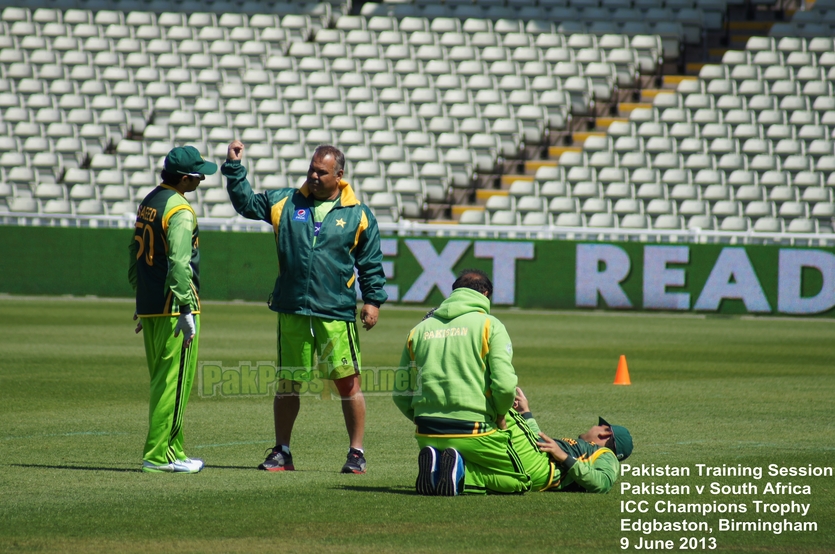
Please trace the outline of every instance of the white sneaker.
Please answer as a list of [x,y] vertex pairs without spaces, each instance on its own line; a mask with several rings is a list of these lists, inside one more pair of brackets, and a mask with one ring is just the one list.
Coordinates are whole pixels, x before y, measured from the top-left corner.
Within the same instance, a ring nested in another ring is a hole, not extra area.
[[157,465],[144,460],[142,470],[143,472],[158,473],[197,473],[203,468],[203,462],[198,460],[188,460],[177,461],[167,464]]
[[176,462],[180,464],[184,464],[189,467],[195,470],[196,473],[202,470],[204,466],[203,460],[195,458],[194,459],[187,458]]

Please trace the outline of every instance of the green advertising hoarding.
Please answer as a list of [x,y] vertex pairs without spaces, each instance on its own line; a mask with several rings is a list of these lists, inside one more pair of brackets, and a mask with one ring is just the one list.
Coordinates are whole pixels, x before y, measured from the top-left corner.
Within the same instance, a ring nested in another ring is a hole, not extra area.
[[796,248],[760,245],[605,243],[584,243],[568,241],[505,241],[413,238],[383,240],[390,297],[400,302],[437,304],[449,291],[455,272],[467,267],[476,267],[487,271],[494,280],[494,303],[529,308],[565,309],[590,308],[713,312],[727,314],[789,314],[793,315],[832,314],[835,303],[835,253],[832,248]]
[[[420,305],[438,305],[449,292],[456,272],[472,266],[487,271],[494,281],[494,303],[525,308],[651,310],[732,314],[833,315],[835,303],[835,248],[802,248],[774,245],[680,244],[665,243],[493,240],[464,238],[384,237],[381,243],[391,302]],[[0,227],[0,293],[131,297],[126,277],[127,249],[133,230],[32,227]],[[200,237],[202,298],[209,300],[267,300],[278,269],[272,233],[203,231]]]

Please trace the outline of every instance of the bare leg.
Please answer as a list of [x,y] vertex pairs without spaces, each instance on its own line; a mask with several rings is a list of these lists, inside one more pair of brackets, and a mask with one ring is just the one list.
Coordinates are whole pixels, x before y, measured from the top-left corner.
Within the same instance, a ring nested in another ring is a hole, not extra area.
[[350,443],[350,447],[358,449],[362,449],[364,435],[364,431],[366,408],[364,397],[361,390],[361,381],[359,375],[354,375],[333,381],[342,399],[342,408]]
[[276,441],[276,445],[286,445],[289,447],[293,427],[300,408],[299,383],[294,381],[280,380],[277,388],[277,392],[274,398],[274,420]]

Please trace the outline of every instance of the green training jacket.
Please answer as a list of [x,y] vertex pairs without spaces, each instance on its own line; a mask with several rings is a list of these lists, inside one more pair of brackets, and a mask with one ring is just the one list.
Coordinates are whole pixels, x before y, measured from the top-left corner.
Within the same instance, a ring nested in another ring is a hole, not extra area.
[[[526,469],[532,478],[532,490],[547,490],[577,492],[606,493],[612,488],[618,477],[620,464],[614,452],[608,448],[599,446],[581,439],[562,438],[554,439],[569,456],[563,463],[557,465],[548,453],[540,452],[542,458],[549,463],[536,464],[536,469],[528,467],[526,462]],[[513,412],[516,425],[523,430],[529,430],[535,444],[540,428],[530,412],[521,415]],[[514,446],[517,447],[517,434],[512,434]],[[544,468],[550,465],[550,471]],[[509,429],[512,421],[508,421]]]
[[[417,390],[412,394],[394,394],[394,401],[403,414],[418,425],[418,434],[477,434],[494,428],[497,417],[506,414],[513,404],[517,379],[512,363],[512,345],[504,324],[489,314],[490,302],[483,294],[468,288],[458,288],[430,316],[411,330],[401,357],[400,367],[410,367],[417,371]],[[467,423],[462,426],[448,420]]]
[[363,301],[380,307],[387,299],[379,233],[376,220],[368,207],[360,203],[349,184],[344,181],[340,184],[341,192],[336,204],[323,220],[314,244],[314,199],[305,185],[298,189],[290,188],[271,190],[255,194],[246,178],[247,171],[240,161],[227,161],[221,167],[221,173],[227,177],[227,191],[237,212],[246,218],[265,221],[273,226],[276,240],[278,261],[278,276],[268,304],[273,311],[349,321],[356,320],[355,266],[358,271],[359,286]]

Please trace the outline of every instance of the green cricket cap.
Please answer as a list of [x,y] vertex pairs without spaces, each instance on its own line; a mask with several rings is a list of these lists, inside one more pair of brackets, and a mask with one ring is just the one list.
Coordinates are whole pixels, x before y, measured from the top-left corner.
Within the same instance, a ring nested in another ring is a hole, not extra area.
[[599,418],[599,425],[605,425],[610,427],[614,435],[615,443],[615,454],[619,461],[623,461],[630,456],[633,450],[633,440],[628,430],[624,427],[610,424],[600,416]]
[[206,175],[211,175],[217,172],[218,168],[217,164],[204,160],[198,150],[192,146],[174,147],[168,154],[164,161],[164,168],[167,172],[179,174],[183,175],[200,173]]

